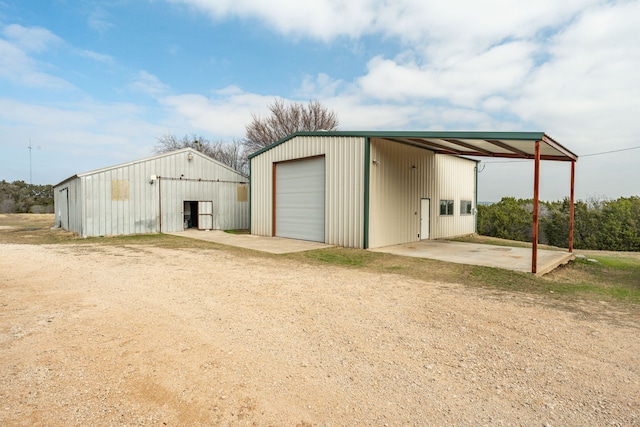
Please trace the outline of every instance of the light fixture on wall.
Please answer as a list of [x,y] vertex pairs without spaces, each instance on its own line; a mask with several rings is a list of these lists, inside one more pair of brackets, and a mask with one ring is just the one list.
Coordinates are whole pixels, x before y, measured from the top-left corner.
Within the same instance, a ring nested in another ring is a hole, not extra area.
[[417,170],[417,166],[416,165],[412,165],[411,169],[413,170]]
[[372,162],[374,165],[379,165],[379,161],[377,159],[373,159]]
[[193,154],[190,152],[187,157],[190,162],[193,158]]

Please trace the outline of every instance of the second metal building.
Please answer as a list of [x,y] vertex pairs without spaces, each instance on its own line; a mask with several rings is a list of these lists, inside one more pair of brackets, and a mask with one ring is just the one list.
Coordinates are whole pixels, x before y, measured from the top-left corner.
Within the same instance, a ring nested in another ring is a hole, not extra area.
[[247,229],[249,221],[249,192],[248,177],[190,148],[186,148],[143,159],[75,175],[54,186],[54,204],[56,225],[64,229],[74,232],[83,237],[136,234],[179,231],[185,228],[210,229]]

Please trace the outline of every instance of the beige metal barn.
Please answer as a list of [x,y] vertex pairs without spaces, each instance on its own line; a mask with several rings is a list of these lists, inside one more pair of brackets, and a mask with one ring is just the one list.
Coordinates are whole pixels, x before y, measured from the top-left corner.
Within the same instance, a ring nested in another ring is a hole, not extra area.
[[285,237],[323,242],[351,248],[372,248],[433,238],[440,238],[473,233],[475,229],[476,183],[476,161],[456,156],[439,156],[435,152],[407,139],[401,140],[399,134],[348,132],[319,132],[315,133],[297,133],[250,156],[251,176],[251,234]]
[[187,148],[127,163],[75,175],[54,186],[54,200],[55,218],[57,226],[85,237],[181,231],[185,228],[212,229],[247,229],[249,224],[249,181],[247,176],[191,148]]
[[540,160],[572,161],[571,187],[573,199],[573,170],[578,157],[542,132],[299,132],[250,155],[251,195],[251,234],[295,238],[354,248],[373,248],[422,240],[445,238],[474,233],[476,229],[477,183],[477,161],[466,157],[490,156],[534,160],[536,185],[535,192],[536,210],[534,214],[534,261],[537,244],[537,184]]

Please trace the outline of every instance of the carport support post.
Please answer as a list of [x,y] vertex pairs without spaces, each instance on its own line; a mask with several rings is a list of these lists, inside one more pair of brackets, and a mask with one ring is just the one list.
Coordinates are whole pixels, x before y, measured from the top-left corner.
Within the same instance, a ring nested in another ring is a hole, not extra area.
[[539,208],[539,187],[540,165],[540,142],[539,140],[535,142],[534,189],[533,212],[532,244],[532,264],[531,271],[534,275],[537,271],[537,258],[538,236]]
[[574,202],[575,204],[574,195],[575,171],[575,159],[571,163],[571,172],[570,195],[569,223],[569,234],[568,249],[569,253],[573,253],[574,224],[574,217],[575,209]]

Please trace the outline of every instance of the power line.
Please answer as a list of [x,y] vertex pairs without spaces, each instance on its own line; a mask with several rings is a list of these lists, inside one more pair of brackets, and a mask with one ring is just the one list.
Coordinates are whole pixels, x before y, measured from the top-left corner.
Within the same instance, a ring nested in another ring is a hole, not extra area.
[[585,154],[578,157],[585,157],[592,156],[601,155],[619,152],[632,150],[636,149],[640,149],[640,146],[635,146],[637,147],[633,147],[615,150],[608,151],[604,152],[597,153]]
[[[614,153],[632,150],[640,149],[640,145],[635,147],[631,147],[622,149],[606,151],[606,152],[593,153],[580,155],[578,156],[579,158],[583,157],[596,156]],[[526,159],[511,159],[513,160],[493,161],[484,161],[481,163],[485,164],[508,163],[525,162],[530,160]]]

